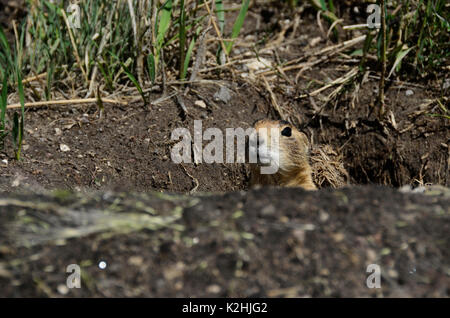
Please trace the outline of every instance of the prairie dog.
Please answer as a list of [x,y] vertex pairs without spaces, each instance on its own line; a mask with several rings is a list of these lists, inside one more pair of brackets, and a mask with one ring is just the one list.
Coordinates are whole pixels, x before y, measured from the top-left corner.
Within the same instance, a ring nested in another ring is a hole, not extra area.
[[[299,131],[286,121],[270,120],[259,120],[254,126],[256,134],[250,137],[250,141],[249,150],[250,154],[258,158],[258,163],[250,163],[251,177],[250,182],[252,186],[257,185],[270,185],[290,187],[301,187],[307,190],[315,190],[317,189],[312,179],[312,170],[309,161],[309,142],[305,134]],[[268,161],[277,166],[277,172],[272,174],[262,174],[261,168],[268,165]],[[273,136],[274,132],[276,136]]]

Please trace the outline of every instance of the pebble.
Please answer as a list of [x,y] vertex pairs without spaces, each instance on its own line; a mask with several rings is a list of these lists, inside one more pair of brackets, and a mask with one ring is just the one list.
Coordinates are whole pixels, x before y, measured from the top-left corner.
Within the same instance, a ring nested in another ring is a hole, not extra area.
[[266,216],[273,215],[276,211],[275,207],[272,205],[270,204],[266,206],[261,210],[261,214],[264,216]]
[[219,90],[219,91],[214,94],[214,99],[217,101],[221,101],[225,103],[228,103],[231,99],[231,91],[225,86],[221,86]]
[[410,90],[406,90],[405,94],[406,96],[410,96],[414,94],[414,91],[409,89]]
[[64,152],[66,152],[70,151],[70,150],[69,146],[68,146],[64,144],[60,144],[60,150]]
[[248,70],[250,70],[254,72],[260,70],[266,69],[271,67],[272,65],[271,61],[270,61],[267,59],[260,57],[261,58],[256,58],[252,59],[247,63],[244,65],[246,66]]
[[68,287],[62,284],[61,284],[57,286],[57,290],[59,294],[63,295],[67,295],[69,292],[69,291]]
[[450,86],[450,79],[446,79],[443,85],[443,89],[445,90],[449,88]]
[[197,106],[205,109],[207,107],[205,102],[202,100],[198,100],[193,103]]
[[207,292],[211,294],[219,294],[221,291],[221,287],[218,285],[214,284],[207,287]]

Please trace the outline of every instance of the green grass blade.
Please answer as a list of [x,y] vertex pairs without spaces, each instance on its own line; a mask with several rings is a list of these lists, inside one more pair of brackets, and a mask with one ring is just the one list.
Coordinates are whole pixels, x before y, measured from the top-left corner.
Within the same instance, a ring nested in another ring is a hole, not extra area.
[[201,27],[199,27],[196,35],[192,40],[190,44],[184,61],[182,74],[180,79],[183,80],[186,78],[187,71],[194,47],[195,47],[196,40],[198,35],[201,30]]
[[150,79],[153,85],[154,84],[156,76],[155,62],[155,58],[154,58],[153,54],[149,54],[147,57],[147,65],[150,78]]
[[13,119],[13,126],[11,131],[12,133],[12,137],[13,145],[16,150],[17,146],[17,143],[19,131],[19,116],[17,112],[14,112]]
[[8,41],[7,40],[5,33],[4,33],[2,28],[0,28],[0,43],[6,52],[7,56],[11,57],[11,52]]
[[162,12],[159,19],[155,27],[156,33],[157,34],[156,39],[155,47],[154,51],[155,69],[156,70],[158,65],[160,56],[160,52],[164,44],[164,40],[167,32],[169,28],[171,20],[173,0],[168,0],[159,8],[158,12],[162,10]]
[[170,25],[171,20],[172,8],[172,0],[167,0],[160,9],[162,12],[159,21],[158,25],[156,27],[157,30],[156,47],[157,52],[155,52],[159,58],[159,51],[164,43],[164,39]]
[[0,129],[3,133],[5,129],[5,119],[7,103],[7,78],[6,73],[3,77],[2,86],[2,88],[0,100]]
[[180,9],[179,30],[179,37],[180,55],[179,59],[180,63],[179,74],[181,80],[183,80],[185,75],[184,73],[185,65],[184,66],[185,62],[184,63],[185,57],[186,29],[186,14],[184,4],[184,0],[180,0]]
[[48,67],[46,68],[48,69],[47,74],[46,84],[45,91],[45,97],[47,101],[51,99],[51,91],[53,78],[55,65],[53,63],[49,63]]
[[147,100],[141,86],[136,78],[128,69],[126,65],[122,62],[120,60],[118,56],[111,52],[110,53],[120,64],[123,70],[131,81],[135,86],[139,92],[142,97],[145,104],[147,104]]
[[17,70],[17,81],[18,85],[19,99],[21,107],[21,112],[20,121],[16,119],[15,123],[16,127],[16,141],[15,143],[16,147],[15,152],[17,161],[18,160],[20,160],[21,154],[22,145],[23,137],[23,131],[24,121],[25,95],[23,87],[21,72],[18,68]]
[[329,11],[334,13],[335,11],[335,7],[333,1],[334,0],[329,0],[328,3],[329,7]]
[[[244,22],[248,9],[250,1],[251,0],[243,0],[241,8],[237,18],[233,26],[233,27],[231,35],[231,39],[234,40],[239,34]],[[231,51],[232,47],[234,41],[229,41],[225,44],[228,55]]]
[[147,104],[147,100],[141,86],[140,85],[138,81],[135,77],[128,69],[124,63],[120,62],[121,65],[124,71],[128,77],[130,79],[137,89],[142,97],[145,104]]
[[98,68],[102,74],[105,79],[107,83],[108,88],[112,91],[114,88],[113,81],[110,73],[106,71],[104,67],[103,68],[103,63],[99,63],[97,64]]
[[7,65],[4,65],[5,68],[6,66],[6,71],[8,71],[8,69],[13,67],[14,63],[13,62],[11,51],[8,41],[5,34],[2,29],[1,27],[0,29],[0,39],[1,49],[2,47],[5,54],[1,54],[0,55],[1,56],[3,56]]
[[224,36],[225,20],[225,13],[224,9],[223,0],[216,0],[215,2],[216,8],[216,12],[218,20],[219,25],[219,29],[221,33],[222,36]]
[[24,114],[24,110],[25,98],[24,90],[22,80],[21,72],[18,68],[17,71],[17,79],[19,96],[19,100],[21,107],[22,115]]
[[403,50],[401,50],[396,56],[396,58],[393,67],[392,67],[390,72],[387,78],[389,78],[393,72],[397,67],[398,66],[400,66],[400,64],[403,59],[413,48],[413,47]]

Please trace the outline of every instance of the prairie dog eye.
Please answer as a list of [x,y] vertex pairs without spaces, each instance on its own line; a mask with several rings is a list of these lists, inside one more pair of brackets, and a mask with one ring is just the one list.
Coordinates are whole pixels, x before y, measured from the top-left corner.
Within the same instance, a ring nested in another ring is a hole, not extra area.
[[288,137],[290,137],[292,134],[292,129],[290,127],[286,127],[281,131],[281,135]]

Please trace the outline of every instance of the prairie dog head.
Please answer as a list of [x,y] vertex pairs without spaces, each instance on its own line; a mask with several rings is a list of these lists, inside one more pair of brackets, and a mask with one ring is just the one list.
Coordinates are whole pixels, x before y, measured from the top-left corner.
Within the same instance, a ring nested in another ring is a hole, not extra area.
[[315,190],[317,188],[312,179],[312,171],[309,161],[309,143],[306,135],[285,121],[267,120],[260,120],[254,126],[255,129],[249,140],[249,150],[251,167],[251,185],[268,185],[292,187],[300,187],[307,190]]
[[250,154],[258,158],[257,164],[262,167],[270,165],[276,166],[279,173],[287,173],[298,168],[303,164],[308,162],[309,143],[305,134],[299,131],[286,121],[270,120],[259,120],[254,126],[256,134],[250,137]]

